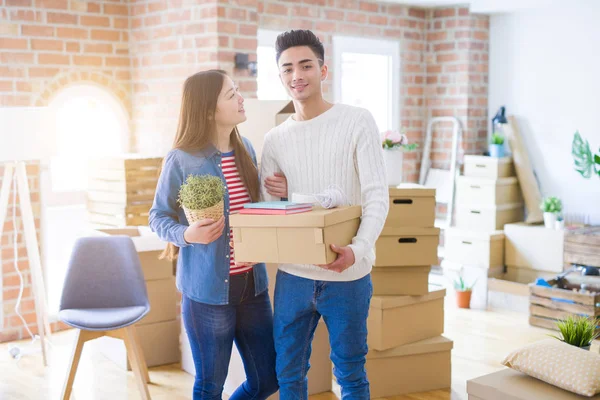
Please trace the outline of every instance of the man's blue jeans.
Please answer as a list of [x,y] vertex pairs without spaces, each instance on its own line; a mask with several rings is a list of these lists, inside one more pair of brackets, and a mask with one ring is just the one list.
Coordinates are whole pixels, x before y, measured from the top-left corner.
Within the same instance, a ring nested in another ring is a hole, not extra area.
[[274,338],[277,357],[276,367],[281,400],[304,400],[308,398],[307,377],[312,340],[317,325],[322,315],[328,328],[331,348],[331,359],[334,365],[334,374],[341,388],[343,400],[366,400],[371,397],[365,367],[367,348],[367,319],[372,292],[372,286],[370,274],[356,281],[344,282],[316,281],[295,276],[278,270],[275,292]]
[[273,328],[273,317],[271,305],[267,290],[255,297],[253,271],[247,273],[230,276],[230,293],[228,305],[211,305],[193,301],[183,295],[182,306],[183,321],[190,343],[196,371],[193,395],[193,400],[221,400],[234,340],[243,361],[247,379],[231,396],[230,400],[252,400],[265,399],[278,390],[275,369],[275,353],[272,334]]

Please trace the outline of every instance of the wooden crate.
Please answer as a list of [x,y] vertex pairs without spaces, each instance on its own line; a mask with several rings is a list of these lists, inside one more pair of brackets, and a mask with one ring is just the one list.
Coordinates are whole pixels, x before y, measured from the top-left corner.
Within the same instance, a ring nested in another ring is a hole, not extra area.
[[99,159],[90,162],[90,170],[87,208],[90,222],[98,226],[110,226],[114,227],[148,225],[148,214],[153,202],[162,162],[162,158],[145,158],[137,156],[126,156],[122,157]]
[[[578,315],[597,318],[600,317],[600,277],[583,276],[567,276],[559,286],[558,280],[552,280],[548,281],[552,288],[530,284],[530,314],[529,321],[530,325],[541,327],[557,331],[556,320],[563,319],[569,315],[577,316]],[[588,285],[585,291],[580,290],[582,284]]]
[[564,270],[571,268],[572,264],[578,264],[590,266],[600,267],[600,227],[596,226],[594,227],[586,227],[570,231],[565,231],[564,240]]

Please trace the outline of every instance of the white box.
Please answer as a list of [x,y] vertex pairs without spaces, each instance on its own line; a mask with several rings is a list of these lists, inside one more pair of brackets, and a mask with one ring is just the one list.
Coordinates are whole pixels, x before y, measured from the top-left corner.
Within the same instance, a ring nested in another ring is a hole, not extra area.
[[456,193],[456,204],[475,204],[498,205],[522,203],[523,199],[519,185],[516,177],[511,177],[495,179],[463,176],[459,176],[457,180]]
[[505,237],[505,253],[506,265],[511,267],[524,268],[559,273],[563,271],[564,231],[545,228],[544,225],[534,225],[523,223],[511,223],[505,225],[504,229]]
[[466,230],[455,228],[450,228],[444,231],[444,259],[454,262],[481,268],[500,267],[504,266],[504,235],[501,230],[489,232]]
[[479,205],[457,204],[456,209],[456,227],[469,230],[490,231],[502,230],[505,224],[516,222],[523,221],[524,209],[522,204],[511,204],[498,206],[490,205]]
[[497,158],[485,156],[465,155],[464,158],[464,176],[479,177],[495,179],[505,177],[515,176],[515,170],[511,157]]

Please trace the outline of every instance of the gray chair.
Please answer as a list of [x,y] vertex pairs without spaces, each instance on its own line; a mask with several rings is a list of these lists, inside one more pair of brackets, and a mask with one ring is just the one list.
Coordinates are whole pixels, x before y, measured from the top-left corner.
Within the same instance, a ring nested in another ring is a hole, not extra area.
[[77,240],[73,249],[65,280],[60,305],[59,320],[79,330],[66,383],[63,389],[62,399],[66,400],[70,398],[73,383],[84,343],[103,336],[108,336],[124,340],[128,358],[133,370],[143,399],[150,399],[147,383],[150,382],[146,362],[133,324],[141,320],[150,310],[145,283],[138,255],[131,238],[124,236],[112,236],[108,237],[85,237]]

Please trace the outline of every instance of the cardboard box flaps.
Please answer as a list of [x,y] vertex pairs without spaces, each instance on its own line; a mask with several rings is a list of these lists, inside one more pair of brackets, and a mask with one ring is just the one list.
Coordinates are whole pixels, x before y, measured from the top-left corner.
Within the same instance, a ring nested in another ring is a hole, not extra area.
[[420,266],[437,264],[438,260],[437,253],[437,249],[439,242],[440,228],[426,228],[408,227],[406,228],[384,228],[376,243],[375,251],[376,257],[375,266],[380,267]]
[[402,184],[398,186],[389,188],[389,211],[386,220],[385,227],[433,227],[435,218],[435,189],[425,188],[424,186],[413,184]]
[[432,291],[422,296],[373,296],[368,317],[368,342],[371,349],[382,351],[390,349],[401,345],[435,337],[441,335],[444,329],[444,297],[447,292],[443,289]]
[[242,262],[259,262],[282,263],[311,264],[315,265],[332,263],[338,255],[331,250],[330,245],[346,246],[351,243],[359,228],[362,211],[361,206],[350,206],[331,209],[318,208],[306,213],[285,215],[242,215],[238,214],[230,215],[230,224],[233,229],[234,248],[236,260]]
[[442,336],[436,337],[405,345],[386,351],[380,351],[370,350],[367,356],[366,368],[370,383],[371,398],[377,398],[449,388],[451,384],[451,352],[454,342]]
[[467,381],[467,391],[469,399],[494,400],[571,400],[593,399],[596,400],[600,399],[600,394],[593,397],[581,396],[554,386],[540,380],[514,370],[507,368],[496,372],[473,379]]

